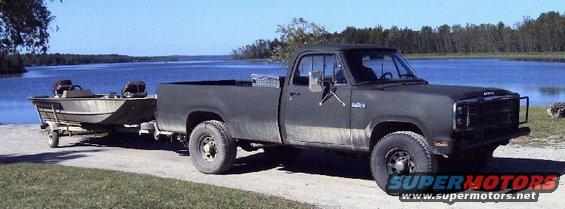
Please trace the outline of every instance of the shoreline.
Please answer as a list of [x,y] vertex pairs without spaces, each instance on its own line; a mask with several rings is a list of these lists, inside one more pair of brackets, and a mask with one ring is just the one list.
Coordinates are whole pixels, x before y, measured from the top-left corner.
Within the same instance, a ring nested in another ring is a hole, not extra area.
[[[502,59],[514,61],[531,61],[554,62],[565,62],[565,51],[560,51],[558,52],[551,52],[529,53],[530,52],[522,53],[437,53],[415,54],[402,54],[407,59]],[[141,61],[137,61],[115,62],[99,62],[93,63],[73,64],[51,65],[45,65],[25,66],[26,69],[30,67],[62,66],[88,65],[89,64],[109,64],[132,63],[159,63],[176,62],[174,61],[147,60]],[[232,59],[234,61],[270,61],[277,62],[276,60],[272,60],[267,58],[263,59]],[[0,75],[18,75],[27,72],[27,69],[23,72],[11,73],[0,73]],[[181,60],[184,61],[193,61],[191,60]]]

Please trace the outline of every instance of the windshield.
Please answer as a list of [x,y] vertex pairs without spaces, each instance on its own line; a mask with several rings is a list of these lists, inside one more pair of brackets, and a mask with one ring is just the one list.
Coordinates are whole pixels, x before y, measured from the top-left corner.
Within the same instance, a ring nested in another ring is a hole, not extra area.
[[357,84],[363,83],[380,82],[411,81],[422,81],[411,68],[398,52],[377,50],[359,50],[346,53],[348,64],[351,70],[351,73],[354,79]]

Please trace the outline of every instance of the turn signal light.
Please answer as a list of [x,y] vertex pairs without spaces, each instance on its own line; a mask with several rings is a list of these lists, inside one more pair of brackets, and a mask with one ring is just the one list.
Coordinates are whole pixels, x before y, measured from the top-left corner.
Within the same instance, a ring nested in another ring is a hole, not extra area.
[[434,143],[436,147],[446,147],[448,146],[448,142],[444,140],[435,140],[435,141]]

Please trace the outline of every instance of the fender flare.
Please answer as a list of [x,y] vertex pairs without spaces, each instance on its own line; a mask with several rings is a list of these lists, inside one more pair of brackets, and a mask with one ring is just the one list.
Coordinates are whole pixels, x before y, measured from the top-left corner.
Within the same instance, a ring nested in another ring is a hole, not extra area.
[[187,127],[187,123],[190,118],[190,115],[196,112],[203,112],[212,113],[218,115],[226,124],[229,128],[228,122],[224,116],[225,116],[223,112],[217,108],[208,106],[195,106],[187,111],[185,120],[184,124],[185,124],[184,128],[184,132],[187,133],[188,133]]
[[407,116],[393,116],[387,115],[389,116],[381,116],[373,118],[366,128],[365,131],[366,136],[371,140],[371,136],[373,131],[377,125],[388,122],[392,122],[407,123],[415,125],[418,129],[422,131],[423,135],[426,139],[427,140],[429,146],[429,136],[431,136],[428,128],[419,120],[415,118]]

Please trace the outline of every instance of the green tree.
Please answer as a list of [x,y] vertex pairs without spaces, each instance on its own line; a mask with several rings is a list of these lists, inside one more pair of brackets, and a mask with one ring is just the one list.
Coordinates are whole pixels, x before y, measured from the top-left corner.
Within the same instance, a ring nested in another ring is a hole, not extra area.
[[544,13],[539,16],[537,20],[537,29],[539,33],[539,40],[538,44],[541,51],[555,51],[559,50],[559,46],[560,36],[564,36],[563,35],[564,30],[563,25],[559,25],[561,16],[556,12],[547,12],[549,13]]
[[0,0],[0,72],[6,72],[10,73],[23,71],[23,66],[11,65],[6,56],[23,52],[34,54],[39,52],[43,53],[47,51],[49,37],[50,25],[54,18],[46,6],[44,0]]
[[451,27],[449,25],[445,24],[438,27],[437,31],[438,35],[438,52],[447,53],[451,51],[452,49],[451,31]]
[[232,51],[232,57],[236,59],[261,59],[268,58],[273,56],[273,52],[275,48],[283,45],[276,37],[273,41],[269,40],[260,39],[255,41],[256,42],[236,49]]
[[324,43],[325,39],[322,38],[328,33],[324,26],[315,23],[309,22],[302,18],[293,18],[292,22],[286,25],[278,25],[276,32],[280,34],[279,40],[286,44],[283,46],[279,46],[275,47],[272,59],[287,61],[289,57],[291,57],[293,52],[298,48],[305,45],[310,45]]

